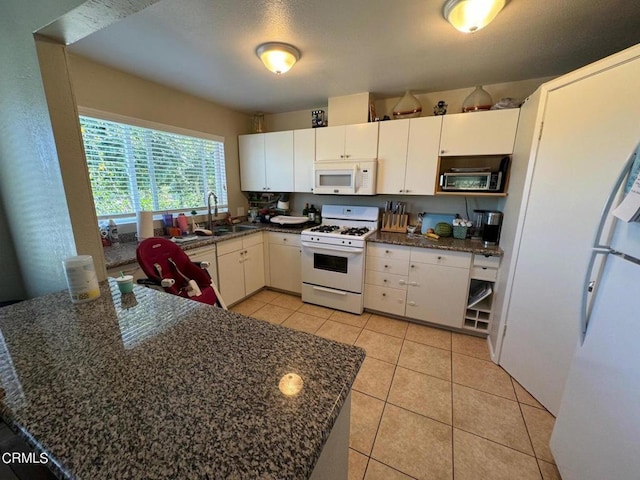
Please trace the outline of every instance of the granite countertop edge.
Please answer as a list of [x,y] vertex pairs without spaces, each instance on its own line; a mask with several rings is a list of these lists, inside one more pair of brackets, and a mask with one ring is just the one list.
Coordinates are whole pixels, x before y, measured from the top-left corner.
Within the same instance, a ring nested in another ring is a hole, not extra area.
[[422,248],[464,252],[500,257],[504,255],[504,251],[497,245],[485,247],[480,240],[462,239],[457,239],[450,237],[442,237],[438,239],[430,239],[421,235],[410,236],[404,233],[384,232],[378,230],[366,240],[369,242],[389,244]]

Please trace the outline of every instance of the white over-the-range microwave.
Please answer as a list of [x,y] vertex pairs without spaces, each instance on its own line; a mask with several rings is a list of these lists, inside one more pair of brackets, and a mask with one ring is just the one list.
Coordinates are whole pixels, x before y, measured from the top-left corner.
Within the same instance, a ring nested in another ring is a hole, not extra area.
[[316,161],[314,164],[314,194],[371,195],[376,195],[377,167],[377,159],[350,159],[348,160],[322,161]]

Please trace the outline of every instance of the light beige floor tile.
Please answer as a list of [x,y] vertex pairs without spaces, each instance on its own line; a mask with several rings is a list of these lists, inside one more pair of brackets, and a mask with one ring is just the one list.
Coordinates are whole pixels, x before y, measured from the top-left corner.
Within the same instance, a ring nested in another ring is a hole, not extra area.
[[516,401],[516,397],[510,377],[502,368],[492,362],[478,359],[464,355],[453,353],[453,382],[507,398]]
[[487,339],[459,333],[452,333],[452,351],[458,353],[464,354],[485,360],[491,361],[491,359],[487,342]]
[[371,315],[368,313],[363,313],[359,315],[346,312],[338,311],[334,311],[329,318],[334,321],[358,327],[363,328],[369,319]]
[[361,453],[366,455],[370,455],[384,407],[385,403],[382,401],[356,391],[351,392],[352,397],[349,446]]
[[555,464],[554,464],[538,459],[538,463],[540,467],[540,472],[541,470],[543,480],[562,480],[559,472]]
[[267,321],[271,323],[280,324],[288,318],[294,312],[291,310],[269,304],[265,304],[265,306],[256,311],[251,314],[251,317],[258,319]]
[[512,378],[513,385],[517,398],[519,402],[528,405],[538,408],[544,409],[544,407],[525,389],[514,379]]
[[551,463],[556,463],[549,447],[549,443],[555,422],[555,418],[548,411],[526,405],[521,404],[521,408],[528,431],[532,441],[536,457]]
[[401,367],[397,367],[394,375],[392,384],[387,401],[393,404],[450,425],[452,421],[452,389],[451,382],[409,370]]
[[268,303],[292,310],[297,310],[304,305],[300,297],[298,296],[286,294],[280,294]]
[[446,350],[436,348],[410,341],[405,340],[403,344],[401,353],[398,361],[398,365],[423,373],[449,381],[451,380],[451,352]]
[[373,459],[371,459],[367,468],[365,480],[411,480],[413,477],[408,476],[381,463]]
[[255,312],[266,305],[266,303],[250,298],[238,304],[237,304],[231,308],[232,311],[248,316]]
[[519,406],[517,402],[459,385],[453,384],[453,426],[482,437],[488,439],[530,455],[534,453]]
[[408,322],[374,314],[372,314],[365,326],[366,329],[393,336],[395,337],[404,338],[408,327]]
[[435,347],[447,350],[451,350],[451,332],[444,330],[427,326],[415,324],[416,323],[409,323],[405,339]]
[[333,314],[334,310],[320,306],[311,304],[305,303],[297,310],[301,313],[311,315],[325,319],[329,318]]
[[379,333],[367,330],[363,330],[355,343],[356,346],[360,346],[366,350],[367,355],[389,363],[395,364],[397,362],[400,351],[402,347],[402,339]]
[[353,389],[366,394],[373,396],[382,400],[386,400],[393,377],[395,368],[395,365],[367,356],[364,361],[353,385]]
[[540,480],[540,474],[534,457],[525,454],[455,428],[453,435],[454,462],[455,480]]
[[452,480],[452,428],[439,422],[427,418],[392,405],[387,404],[384,411],[371,457],[404,473],[419,479],[433,479]]
[[349,449],[349,463],[348,480],[363,480],[369,458],[366,456],[352,449]]
[[329,319],[325,321],[325,322],[316,333],[316,335],[351,345],[356,341],[362,329],[357,327],[336,322]]
[[322,318],[295,311],[281,324],[284,326],[313,334],[317,332],[318,330],[326,320]]
[[281,293],[270,290],[263,290],[255,294],[250,297],[252,300],[261,301],[267,303],[279,296],[280,294]]

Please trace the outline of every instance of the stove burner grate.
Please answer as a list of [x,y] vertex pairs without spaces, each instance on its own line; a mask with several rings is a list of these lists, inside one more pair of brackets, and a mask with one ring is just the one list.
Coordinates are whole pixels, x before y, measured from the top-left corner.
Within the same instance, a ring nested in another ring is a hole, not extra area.
[[321,226],[314,227],[310,229],[311,232],[326,233],[330,233],[334,231],[339,229],[340,227],[336,225],[319,225]]
[[369,228],[367,227],[352,227],[344,230],[340,232],[342,235],[361,236],[365,235],[369,232]]

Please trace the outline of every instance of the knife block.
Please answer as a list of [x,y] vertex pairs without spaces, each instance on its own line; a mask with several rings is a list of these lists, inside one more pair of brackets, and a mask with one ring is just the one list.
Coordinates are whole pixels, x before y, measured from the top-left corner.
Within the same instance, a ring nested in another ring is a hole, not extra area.
[[406,233],[407,229],[409,214],[403,214],[383,213],[382,218],[382,226],[381,230],[385,232],[393,232]]

